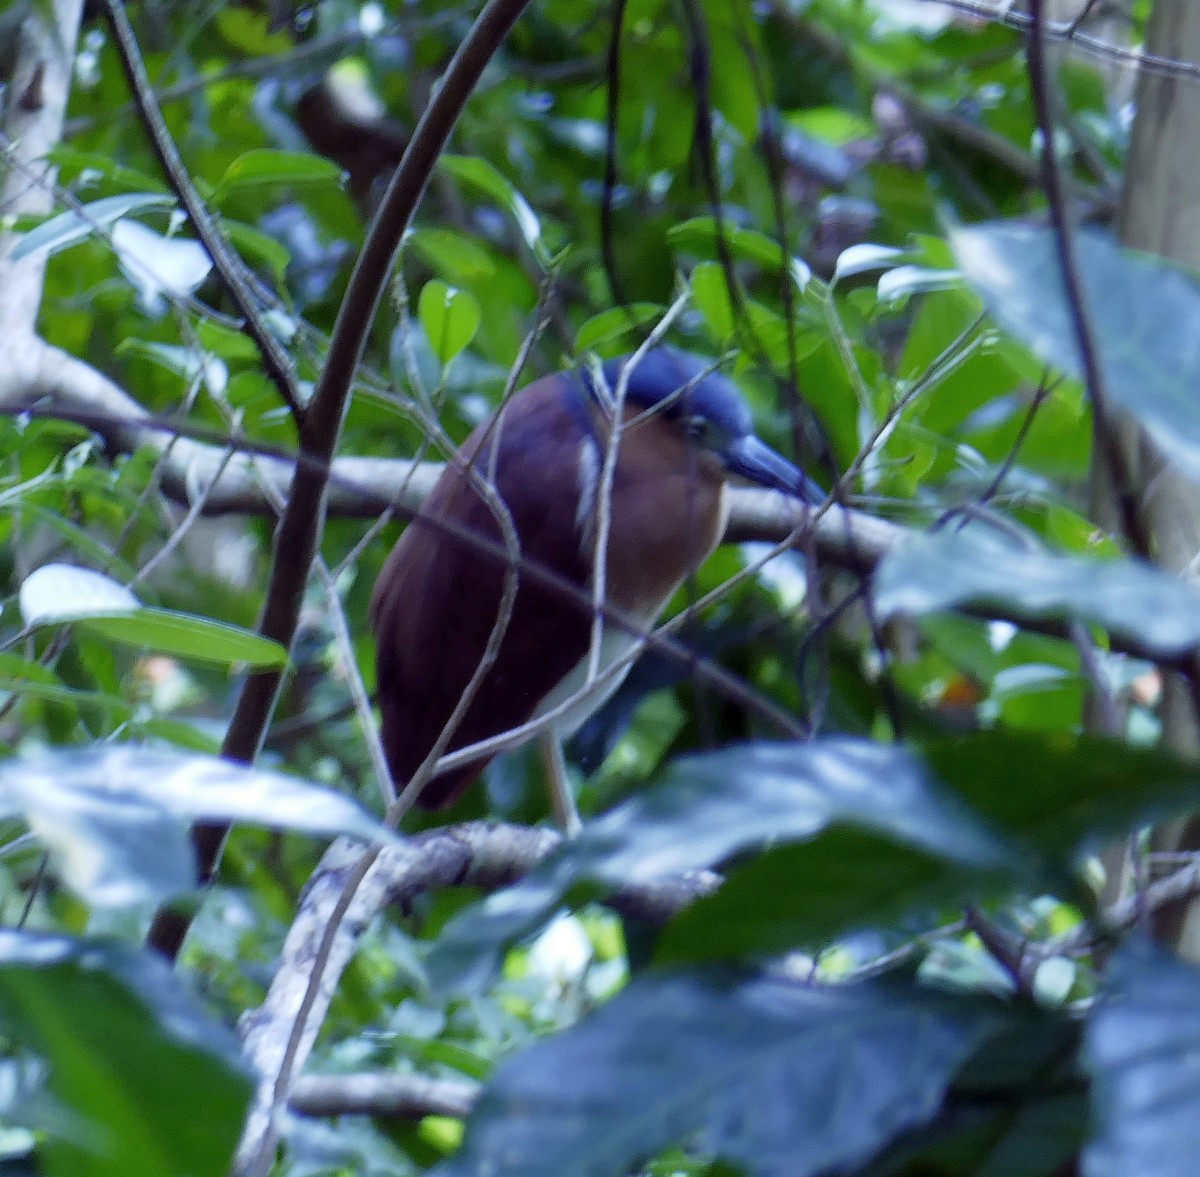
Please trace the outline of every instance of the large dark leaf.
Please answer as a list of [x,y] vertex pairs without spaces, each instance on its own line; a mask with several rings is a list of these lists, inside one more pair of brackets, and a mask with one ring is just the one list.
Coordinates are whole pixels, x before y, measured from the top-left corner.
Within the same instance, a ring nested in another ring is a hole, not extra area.
[[1106,977],[1106,989],[1091,1016],[1086,1032],[1085,1061],[1094,1081],[1096,1135],[1085,1155],[1085,1172],[1090,1177],[1193,1177],[1200,1147],[1200,972],[1145,943],[1135,941],[1116,955]]
[[861,1172],[859,1177],[928,1177],[932,1174],[969,1174],[973,1177],[1061,1177],[1072,1170],[1064,1167],[1080,1152],[1087,1137],[1089,1112],[1085,1079],[1078,1068],[1079,1024],[1072,1019],[1035,1010],[1009,1007],[1002,1027],[988,1038],[959,1071],[937,1116],[925,1126],[904,1135]]
[[931,772],[995,830],[1023,843],[1055,873],[1142,824],[1195,809],[1200,803],[1200,765],[1156,750],[1137,748],[1108,739],[1061,734],[996,730],[929,744],[922,754]]
[[992,1014],[907,991],[883,987],[818,988],[776,980],[716,974],[647,974],[582,1023],[501,1065],[470,1119],[462,1152],[437,1171],[443,1177],[562,1177],[606,1177],[623,1174],[671,1143],[687,1142],[741,1164],[749,1173],[799,1177],[862,1162],[902,1130],[933,1115],[954,1071],[994,1024]]
[[62,1177],[164,1177],[225,1175],[238,1138],[253,1086],[234,1035],[204,1012],[160,959],[119,945],[0,930],[0,1014],[6,1035],[41,1055],[47,1064],[47,1087],[67,1116],[54,1118],[64,1130],[46,1137],[41,1149],[49,1171]]
[[1002,605],[1006,614],[1031,619],[1076,619],[1097,624],[1113,633],[1134,640],[1152,653],[1170,657],[1200,643],[1200,596],[1192,587],[1152,566],[1133,560],[1093,560],[1020,547],[978,527],[960,531],[913,537],[898,546],[882,561],[875,578],[876,605],[881,614],[925,614],[968,605],[980,608]]
[[895,924],[915,913],[975,901],[1012,886],[1013,873],[982,871],[854,829],[835,828],[822,833],[811,842],[772,849],[732,872],[716,892],[693,903],[664,930],[654,953],[659,962],[690,962],[774,954],[798,948],[819,949],[846,932]]
[[196,820],[242,821],[317,834],[347,834],[368,841],[387,834],[354,802],[330,790],[282,774],[246,767],[221,758],[132,745],[111,744],[27,756],[0,762],[0,815],[23,818],[52,853],[65,881],[93,904],[110,906],[145,901],[158,902],[195,886],[193,855],[187,827]]
[[[1109,236],[1087,230],[1074,235],[1075,257],[1108,397],[1137,419],[1189,477],[1200,479],[1200,405],[1195,391],[1200,387],[1200,292],[1193,278],[1157,259],[1123,250]],[[1077,342],[1064,293],[1052,229],[1025,224],[999,223],[955,230],[950,238],[963,274],[981,294],[996,320],[1044,361],[1076,378],[1082,371]]]
[[461,914],[446,927],[429,962],[434,981],[464,991],[481,987],[492,977],[505,949],[549,918],[569,893],[602,894],[712,866],[742,851],[811,838],[835,822],[852,824],[893,840],[981,870],[1019,869],[1012,851],[988,832],[930,773],[917,755],[897,747],[842,738],[803,744],[752,744],[679,762],[662,782],[597,820],[522,883]]
[[[950,907],[1030,886],[1054,887],[1084,904],[1089,900],[1069,874],[1080,855],[1154,817],[1192,809],[1200,800],[1200,773],[1194,765],[1155,751],[1140,750],[1098,739],[1074,739],[1044,734],[995,731],[928,745],[922,756],[931,789],[951,790],[993,830],[1027,849],[1026,857],[990,865],[964,859],[936,846],[930,849],[858,829],[832,828],[807,843],[779,846],[733,870],[720,889],[690,906],[664,931],[657,949],[658,960],[699,961],[818,947],[851,931],[889,926],[938,907]],[[1027,874],[1010,868],[1023,860]]]

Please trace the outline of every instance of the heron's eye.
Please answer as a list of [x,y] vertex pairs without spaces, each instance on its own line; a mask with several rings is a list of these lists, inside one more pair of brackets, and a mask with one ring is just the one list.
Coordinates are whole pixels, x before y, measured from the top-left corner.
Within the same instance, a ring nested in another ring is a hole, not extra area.
[[699,415],[694,415],[687,418],[686,425],[688,435],[692,440],[703,441],[708,435],[712,424],[706,417]]

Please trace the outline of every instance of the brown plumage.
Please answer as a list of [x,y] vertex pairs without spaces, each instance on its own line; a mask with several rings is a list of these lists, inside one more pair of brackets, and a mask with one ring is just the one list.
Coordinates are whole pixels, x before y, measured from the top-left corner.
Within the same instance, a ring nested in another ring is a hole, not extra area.
[[[512,515],[524,562],[512,611],[497,657],[448,743],[449,752],[519,726],[569,693],[572,678],[581,682],[591,634],[591,568],[596,526],[596,491],[609,434],[601,407],[578,372],[541,378],[513,396],[499,417],[480,425],[463,446],[459,457],[486,478],[494,467],[496,490]],[[371,613],[377,637],[377,678],[384,744],[395,783],[402,788],[432,749],[485,652],[501,600],[506,564],[500,530],[490,509],[461,468],[449,463],[437,485],[390,555],[376,584]],[[716,457],[687,433],[698,419],[690,402],[667,396],[703,376],[701,412],[713,397],[719,423],[762,446],[748,432],[748,415],[730,384],[705,372],[693,357],[660,348],[631,377],[612,493],[607,559],[607,599],[615,609],[648,627],[686,577],[718,544],[724,523],[724,469]],[[484,759],[430,781],[419,799],[433,808],[453,802],[483,769]],[[606,623],[605,661],[634,639],[611,620]],[[619,678],[558,726],[569,732],[614,690]],[[729,397],[741,415],[731,425],[724,417]],[[561,583],[548,583],[529,570],[545,569]],[[605,378],[615,387],[618,370],[609,364]],[[473,544],[468,536],[483,536],[491,546]],[[666,410],[644,415],[653,404]]]

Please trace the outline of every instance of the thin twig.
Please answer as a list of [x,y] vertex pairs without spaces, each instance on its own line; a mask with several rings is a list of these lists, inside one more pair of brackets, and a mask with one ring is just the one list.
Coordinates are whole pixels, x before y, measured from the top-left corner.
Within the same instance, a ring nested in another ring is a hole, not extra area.
[[289,356],[261,310],[250,275],[240,257],[232,248],[199,194],[166,126],[135,37],[124,10],[123,0],[104,0],[116,49],[141,119],[164,174],[187,213],[216,270],[244,321],[246,329],[262,356],[266,374],[298,424],[303,415],[299,385]]

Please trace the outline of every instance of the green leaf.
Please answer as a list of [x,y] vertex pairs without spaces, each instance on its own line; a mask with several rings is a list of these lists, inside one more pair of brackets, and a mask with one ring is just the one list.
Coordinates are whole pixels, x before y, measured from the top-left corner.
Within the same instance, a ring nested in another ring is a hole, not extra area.
[[445,229],[424,228],[413,230],[409,238],[410,247],[429,265],[455,282],[466,283],[484,282],[496,275],[497,265],[486,247],[464,234]]
[[27,626],[79,623],[111,641],[181,657],[224,665],[240,663],[256,667],[283,666],[288,656],[281,645],[248,630],[189,614],[143,606],[129,589],[101,573],[69,565],[49,564],[38,569],[23,581],[18,598],[22,616]]
[[874,1162],[858,1172],[863,1177],[896,1177],[900,1174],[970,1175],[974,1177],[1063,1177],[1089,1135],[1089,1110],[1086,1085],[1077,1063],[1081,1033],[1077,1022],[1028,1008],[1009,1007],[1001,1027],[975,1052],[957,1075],[935,1120],[892,1143]]
[[949,792],[1003,842],[1026,851],[994,864],[966,858],[955,850],[951,836],[940,846],[932,830],[920,843],[891,831],[879,832],[853,815],[804,844],[780,845],[732,871],[720,889],[687,908],[662,934],[657,954],[663,961],[692,961],[775,953],[789,949],[820,947],[841,936],[865,929],[895,926],[911,916],[1036,886],[1054,890],[1087,906],[1088,899],[1069,874],[1080,858],[1147,822],[1190,811],[1200,800],[1200,768],[1169,755],[1093,738],[1069,738],[1059,733],[988,731],[955,740],[935,741],[918,753],[896,749],[884,777],[897,770],[922,775],[933,797]]
[[719,346],[726,346],[733,337],[735,328],[735,313],[724,271],[721,265],[715,262],[705,262],[694,266],[689,282],[693,303],[703,316],[711,334]]
[[1029,619],[1079,620],[1093,623],[1160,656],[1173,657],[1200,644],[1200,596],[1191,586],[1153,566],[1130,559],[1100,560],[1071,555],[1059,555],[1010,542],[980,526],[907,538],[885,557],[875,576],[876,605],[882,616],[939,612],[965,606],[977,608],[1002,607],[1007,614]]
[[479,305],[473,296],[438,279],[426,283],[419,298],[418,315],[431,347],[444,367],[469,345],[480,325],[481,313]]
[[142,606],[135,616],[87,619],[83,624],[93,632],[111,641],[181,658],[227,666],[241,664],[257,668],[279,667],[287,663],[287,653],[281,645],[249,630],[185,613]]
[[[1139,421],[1187,475],[1200,481],[1200,406],[1195,395],[1200,383],[1200,289],[1192,276],[1156,258],[1123,250],[1111,238],[1094,231],[1073,232],[1076,265],[1083,286],[1085,307],[1109,399]],[[954,231],[950,238],[963,273],[981,295],[995,319],[1044,361],[1073,377],[1081,379],[1083,370],[1072,319],[1063,288],[1052,229],[1022,224],[999,222]]]
[[156,903],[191,890],[196,883],[189,827],[195,821],[244,822],[320,835],[345,834],[370,842],[381,836],[381,828],[351,800],[329,790],[289,776],[251,768],[216,757],[134,745],[105,744],[0,760],[0,816],[23,819],[49,850],[65,882],[95,906],[115,907],[144,902]]
[[330,160],[314,154],[268,149],[254,149],[239,155],[227,168],[214,193],[215,201],[241,189],[273,185],[341,184],[342,169]]
[[559,1177],[564,1173],[606,1177],[626,1174],[669,1145],[685,1142],[767,1177],[844,1172],[866,1160],[899,1134],[935,1114],[954,1071],[995,1023],[992,1013],[899,988],[820,988],[778,980],[712,973],[651,975],[637,978],[590,1018],[502,1063],[470,1118],[462,1151],[434,1172],[440,1177]]
[[685,249],[705,258],[719,259],[718,241],[723,239],[734,258],[753,262],[767,269],[777,272],[789,266],[788,259],[778,244],[768,236],[756,230],[743,228],[722,220],[719,235],[716,220],[711,216],[702,216],[687,220],[670,228],[667,233],[668,242],[678,249]]
[[241,254],[252,262],[256,260],[266,265],[277,282],[283,283],[291,257],[289,249],[275,238],[245,223],[232,220],[224,220],[223,225],[232,243]]
[[774,848],[731,872],[719,889],[689,906],[664,929],[655,948],[655,962],[670,964],[773,955],[797,949],[817,951],[850,932],[883,928],[1012,890],[1015,876],[1007,871],[983,871],[855,829],[831,828],[810,842]]
[[86,176],[90,179],[101,175],[108,184],[138,194],[158,192],[169,196],[169,190],[161,180],[138,169],[131,167],[103,152],[81,150],[71,146],[60,145],[46,153],[45,159],[61,168],[58,182],[63,183],[67,173],[75,177]]
[[[632,885],[683,874],[771,846],[768,858],[733,869],[723,888],[693,904],[664,936],[664,957],[691,960],[762,953],[826,943],[840,934],[897,923],[902,916],[1033,886],[1089,907],[1090,898],[1072,872],[1081,857],[1142,824],[1189,811],[1200,803],[1200,768],[1186,760],[1105,740],[1033,732],[991,731],[911,749],[838,738],[798,744],[756,744],[683,760],[661,782],[600,818],[519,884],[459,913],[445,928],[427,963],[432,983],[461,992],[478,991],[494,976],[507,948],[544,925],[566,903],[579,904]],[[798,882],[786,887],[789,869]]]
[[625,307],[614,307],[593,316],[583,323],[576,334],[575,354],[580,355],[590,350],[596,350],[657,319],[662,315],[664,309],[660,303],[638,302]]
[[107,229],[120,219],[135,211],[142,211],[153,208],[173,208],[176,203],[174,196],[156,193],[132,193],[104,198],[51,218],[21,237],[9,256],[14,262],[42,251],[54,254]]
[[480,157],[445,154],[438,159],[438,165],[460,181],[472,185],[489,197],[512,216],[525,243],[537,253],[541,243],[541,227],[538,218],[527,201],[503,175],[490,163]]
[[1096,1132],[1084,1155],[1088,1177],[1192,1177],[1200,1144],[1200,1121],[1194,1112],[1200,1104],[1200,1073],[1195,1062],[1200,1055],[1200,971],[1141,941],[1136,941],[1120,951],[1110,963],[1101,997],[1087,1022],[1084,1058],[1093,1081]]
[[152,954],[109,943],[2,930],[0,934],[0,1017],[7,1037],[36,1052],[44,1060],[47,1090],[67,1116],[53,1116],[39,1150],[48,1172],[64,1177],[180,1177],[221,1177],[227,1173],[254,1087],[234,1034],[203,1011],[164,962]]
[[295,48],[293,40],[285,31],[271,31],[271,17],[267,11],[255,11],[238,7],[223,7],[215,13],[215,23],[222,36],[234,47],[245,54],[252,56],[282,55]]

